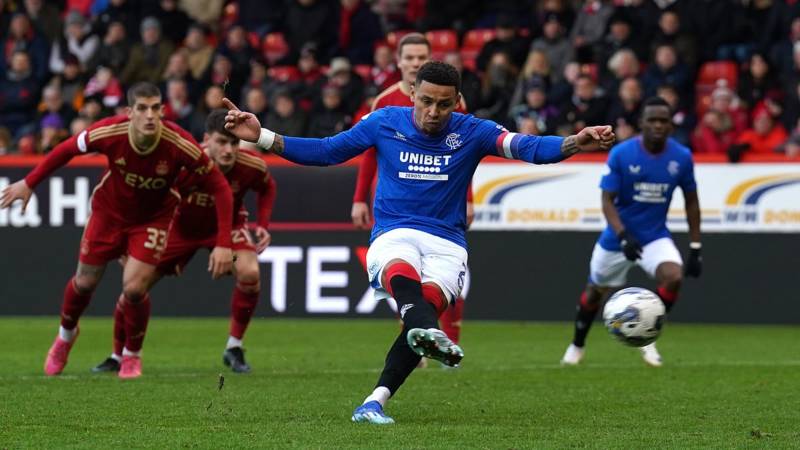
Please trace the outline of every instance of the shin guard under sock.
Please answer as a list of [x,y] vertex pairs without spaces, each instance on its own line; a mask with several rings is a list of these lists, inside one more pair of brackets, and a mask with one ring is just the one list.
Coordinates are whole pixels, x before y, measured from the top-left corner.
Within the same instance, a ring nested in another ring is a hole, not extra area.
[[149,295],[147,295],[139,302],[133,303],[125,297],[124,309],[125,335],[126,333],[125,349],[135,353],[141,350],[147,327],[149,321],[151,305]]
[[68,330],[72,330],[77,326],[79,319],[91,300],[92,294],[83,294],[79,293],[74,283],[74,276],[68,282],[65,288],[63,298],[61,313],[61,326]]

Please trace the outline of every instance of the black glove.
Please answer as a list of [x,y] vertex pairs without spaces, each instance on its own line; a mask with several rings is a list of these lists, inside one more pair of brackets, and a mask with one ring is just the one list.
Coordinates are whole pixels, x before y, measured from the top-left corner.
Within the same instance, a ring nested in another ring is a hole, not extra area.
[[618,235],[623,252],[626,258],[631,261],[635,261],[641,258],[642,251],[642,247],[640,243],[636,239],[636,238],[630,235],[623,229]]
[[688,260],[684,268],[684,276],[690,277],[699,278],[702,272],[702,261],[701,248],[690,248]]

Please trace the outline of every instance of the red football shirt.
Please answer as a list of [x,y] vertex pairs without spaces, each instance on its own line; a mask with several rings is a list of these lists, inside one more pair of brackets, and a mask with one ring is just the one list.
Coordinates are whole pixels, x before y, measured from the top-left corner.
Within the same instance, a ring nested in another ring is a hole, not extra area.
[[[242,207],[246,193],[251,190],[258,194],[258,212],[257,223],[264,228],[268,228],[270,218],[275,197],[275,183],[263,159],[256,153],[248,150],[240,149],[235,163],[228,172],[224,173],[233,194],[233,229],[242,227],[247,217],[247,211]],[[181,176],[177,184],[183,197],[173,226],[179,229],[181,235],[200,239],[213,236],[217,231],[217,225],[214,196],[206,189],[194,182],[191,177]]]
[[[127,225],[145,223],[174,209],[178,204],[181,195],[172,187],[182,168],[198,175],[199,182],[208,184],[211,189],[228,189],[209,157],[202,151],[190,134],[172,122],[161,121],[155,142],[149,149],[138,149],[132,141],[130,120],[125,116],[116,116],[99,121],[77,135],[58,145],[48,157],[25,178],[27,185],[32,189],[52,172],[79,154],[91,152],[102,153],[108,160],[108,167],[92,195],[92,210],[101,210]],[[219,234],[221,244],[230,245],[230,230],[226,222],[222,226],[228,230]],[[230,217],[230,202],[220,203],[225,217]]]
[[[377,170],[377,165],[376,152],[374,148],[370,148],[364,154],[359,166],[356,188],[354,195],[353,202],[368,202],[371,186],[373,185]],[[402,82],[398,82],[389,88],[380,93],[375,99],[372,106],[372,111],[388,106],[413,107],[414,105],[410,97],[410,93],[405,93],[402,88]],[[458,107],[454,111],[462,114],[467,112],[465,101],[462,97]],[[468,200],[472,200],[472,191],[471,184],[468,193]]]

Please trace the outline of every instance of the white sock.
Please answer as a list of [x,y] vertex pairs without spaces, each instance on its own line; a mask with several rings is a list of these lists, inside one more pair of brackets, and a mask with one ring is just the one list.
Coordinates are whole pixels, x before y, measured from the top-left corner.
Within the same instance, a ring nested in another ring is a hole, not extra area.
[[375,401],[380,402],[381,406],[385,406],[386,402],[387,402],[391,395],[391,394],[388,388],[380,386],[375,389],[371,395],[366,398],[362,404],[365,404],[371,401]]
[[133,352],[129,350],[126,348],[124,348],[123,351],[122,356],[125,357],[140,357],[141,355],[141,351],[135,352]]
[[66,329],[62,326],[60,326],[59,331],[59,337],[63,340],[67,342],[72,342],[77,334],[77,327],[71,330]]
[[226,346],[226,349],[234,348],[235,347],[239,347],[241,348],[243,344],[242,340],[234,337],[233,336],[229,336]]
[[121,362],[122,357],[123,356],[115,353],[112,353],[110,356],[110,358],[116,360],[117,362]]

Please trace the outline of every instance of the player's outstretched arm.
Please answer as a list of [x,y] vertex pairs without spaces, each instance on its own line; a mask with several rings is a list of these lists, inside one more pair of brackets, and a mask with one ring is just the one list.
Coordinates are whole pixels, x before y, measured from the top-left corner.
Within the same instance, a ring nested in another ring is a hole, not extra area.
[[598,151],[598,150],[605,151],[610,149],[615,140],[615,135],[611,126],[592,126],[583,128],[578,134],[567,137],[562,144],[561,151],[566,157],[571,156],[579,152]]
[[280,155],[283,151],[283,136],[277,134],[265,128],[262,128],[259,120],[254,114],[240,110],[233,102],[224,97],[223,104],[228,110],[225,127],[233,134],[244,141],[255,143],[260,148]]
[[260,122],[253,114],[241,111],[229,100],[224,99],[224,103],[229,109],[226,119],[226,128],[232,133],[241,139],[256,143],[259,147],[277,154],[288,160],[302,165],[323,166],[335,165],[351,159],[374,145],[375,137],[378,127],[379,119],[372,119],[380,113],[373,113],[366,116],[353,128],[330,137],[319,139],[282,136],[260,126]]
[[0,193],[0,209],[4,209],[8,207],[17,200],[22,200],[22,212],[24,213],[32,195],[33,191],[27,184],[25,180],[23,179],[7,186]]
[[492,142],[486,142],[488,148],[495,147],[497,155],[510,159],[515,159],[536,164],[548,164],[560,162],[580,152],[584,152],[610,149],[614,142],[615,135],[611,126],[598,126],[586,127],[577,134],[564,138],[556,136],[535,136],[509,132],[493,122],[489,122],[492,126],[492,132],[483,135],[490,138]]
[[0,194],[0,209],[6,208],[18,200],[22,200],[22,211],[24,212],[31,197],[34,189],[40,182],[49,176],[52,172],[65,165],[74,157],[83,153],[77,141],[80,137],[85,135],[81,134],[57,145],[25,178],[14,183],[6,187]]

